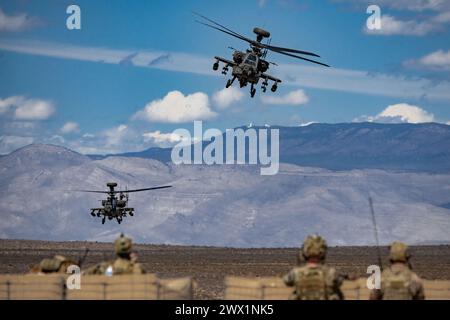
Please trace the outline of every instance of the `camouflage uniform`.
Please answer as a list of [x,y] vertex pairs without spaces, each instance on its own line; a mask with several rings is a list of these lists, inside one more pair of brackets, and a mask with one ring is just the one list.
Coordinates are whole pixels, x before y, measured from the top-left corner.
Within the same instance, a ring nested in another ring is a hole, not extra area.
[[410,255],[408,251],[408,247],[403,243],[399,242],[393,242],[390,248],[390,258],[391,266],[382,272],[381,279],[381,290],[372,290],[370,299],[375,300],[422,300],[425,298],[423,285],[420,277],[411,270],[409,264]]
[[70,259],[61,255],[56,255],[52,258],[47,258],[42,260],[39,264],[35,265],[30,269],[30,273],[44,274],[55,273],[66,273],[69,266],[72,265],[77,265],[77,263]]
[[339,300],[344,298],[340,288],[342,281],[338,276],[335,269],[324,264],[327,247],[326,241],[321,236],[313,235],[306,238],[300,253],[306,261],[304,265],[292,269],[283,279],[287,286],[293,286],[295,289],[290,298],[296,300]]
[[131,274],[141,274],[145,273],[144,269],[142,268],[140,264],[136,262],[136,258],[133,259],[131,255],[132,253],[132,240],[128,238],[121,234],[120,237],[115,240],[115,252],[117,256],[116,260],[112,261],[108,261],[102,262],[90,268],[83,272],[85,274],[93,274],[104,275],[111,271],[112,271],[112,275]]

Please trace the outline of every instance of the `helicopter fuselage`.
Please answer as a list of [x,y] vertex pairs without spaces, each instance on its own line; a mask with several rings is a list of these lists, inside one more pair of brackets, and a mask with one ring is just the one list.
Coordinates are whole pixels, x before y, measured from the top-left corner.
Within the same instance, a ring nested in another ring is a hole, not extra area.
[[91,215],[94,217],[102,217],[102,224],[106,223],[105,222],[106,218],[109,220],[116,219],[119,224],[121,223],[123,218],[127,215],[134,216],[134,208],[127,207],[128,201],[128,194],[134,192],[138,192],[161,189],[169,188],[172,186],[159,186],[155,187],[145,188],[130,190],[117,190],[113,189],[118,185],[114,182],[110,182],[106,184],[110,191],[90,190],[76,190],[83,192],[96,193],[107,194],[107,198],[105,200],[101,200],[101,207],[97,208],[91,208]]
[[252,87],[250,92],[252,97],[254,96],[256,89],[254,89],[254,85],[258,84],[259,80],[263,78],[262,91],[265,92],[269,80],[274,81],[271,91],[274,92],[277,90],[277,84],[281,82],[281,80],[265,73],[269,68],[269,62],[263,59],[261,52],[254,48],[251,50],[247,50],[247,52],[243,52],[235,50],[233,54],[233,60],[228,60],[217,56],[215,57],[216,61],[213,66],[213,70],[218,70],[220,61],[225,64],[222,70],[222,74],[226,75],[230,66],[232,69],[232,78],[227,81],[226,88],[230,87],[236,79],[238,81],[241,88],[246,86],[250,83]]

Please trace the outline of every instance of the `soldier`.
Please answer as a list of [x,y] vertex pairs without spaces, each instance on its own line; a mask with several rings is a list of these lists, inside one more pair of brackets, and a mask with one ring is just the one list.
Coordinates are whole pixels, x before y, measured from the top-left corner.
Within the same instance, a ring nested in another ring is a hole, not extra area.
[[340,289],[342,282],[341,278],[337,276],[335,269],[324,264],[327,248],[326,240],[317,235],[310,235],[305,240],[300,253],[306,261],[303,265],[292,269],[283,279],[287,286],[293,286],[295,289],[290,299],[299,300],[339,300],[343,299],[343,295]]
[[140,264],[136,262],[136,258],[133,258],[132,251],[132,240],[128,238],[121,234],[119,238],[116,239],[114,244],[115,252],[117,256],[116,260],[112,261],[106,261],[96,265],[86,270],[83,274],[97,274],[110,275],[133,274],[141,274],[145,273],[144,269],[142,268]]
[[46,258],[42,260],[39,264],[35,265],[30,269],[30,273],[42,274],[59,273],[66,273],[69,266],[78,264],[74,261],[61,255],[56,255],[52,258]]
[[422,300],[425,298],[423,285],[421,280],[411,269],[409,262],[410,256],[408,248],[406,244],[399,242],[393,242],[390,247],[389,259],[391,264],[389,268],[383,271],[381,277],[381,288],[372,290],[371,293],[370,299],[375,300]]

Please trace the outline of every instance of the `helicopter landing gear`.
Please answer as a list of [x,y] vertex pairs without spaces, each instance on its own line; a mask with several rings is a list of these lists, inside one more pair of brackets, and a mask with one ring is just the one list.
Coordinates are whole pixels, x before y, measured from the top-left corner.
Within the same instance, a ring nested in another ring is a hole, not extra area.
[[116,219],[119,225],[120,223],[121,225],[122,219],[121,217],[117,217]]
[[106,218],[107,217],[103,217],[102,220],[102,224],[105,224]]
[[276,92],[277,88],[277,84],[275,84],[271,87],[271,91],[273,92]]
[[251,85],[250,94],[252,98],[255,96],[256,90],[254,87],[254,86],[253,82]]
[[228,80],[226,84],[226,88],[229,88],[233,83],[236,78],[235,75],[233,78]]
[[262,84],[261,89],[263,93],[265,93],[267,89],[267,84],[268,86],[267,78]]
[[219,67],[219,63],[217,62],[216,61],[213,65],[213,70],[216,71],[217,71]]
[[223,67],[222,72],[223,75],[226,75],[229,69],[228,70],[228,66],[224,66],[226,67]]

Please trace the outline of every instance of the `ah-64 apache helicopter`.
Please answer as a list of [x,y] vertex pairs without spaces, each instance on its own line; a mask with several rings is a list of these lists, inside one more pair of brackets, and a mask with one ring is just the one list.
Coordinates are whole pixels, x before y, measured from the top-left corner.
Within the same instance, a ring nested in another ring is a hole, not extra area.
[[[248,38],[208,18],[200,14],[194,12],[194,14],[205,20],[196,22],[225,33],[244,41],[250,43],[250,48],[243,52],[230,47],[234,52],[232,61],[215,55],[216,62],[213,65],[213,70],[218,70],[220,61],[225,64],[222,70],[222,74],[226,75],[230,67],[232,67],[232,78],[227,81],[226,88],[230,87],[237,78],[241,88],[245,86],[249,83],[251,84],[250,94],[253,98],[257,90],[253,87],[259,82],[259,78],[263,80],[261,90],[265,93],[269,80],[274,81],[270,91],[275,92],[279,84],[283,81],[266,73],[270,64],[277,65],[275,63],[265,60],[268,50],[281,54],[300,59],[324,66],[329,67],[329,65],[297,55],[298,54],[319,57],[321,57],[315,53],[299,50],[280,47],[270,45],[271,40],[269,32],[260,28],[256,27],[252,30],[257,36],[256,41]],[[262,43],[263,38],[269,38],[267,43]]]
[[130,190],[114,190],[118,183],[113,182],[109,182],[111,183],[107,183],[107,187],[109,187],[109,191],[85,190],[75,190],[80,192],[99,193],[104,193],[108,195],[107,200],[101,200],[102,207],[98,208],[91,208],[91,215],[99,217],[103,216],[102,220],[102,224],[104,224],[107,217],[110,221],[115,218],[119,224],[121,223],[123,218],[128,214],[133,217],[135,208],[127,207],[127,205],[129,198],[128,194],[134,192],[138,192],[151,190],[162,189],[172,187],[170,186],[162,186]]

